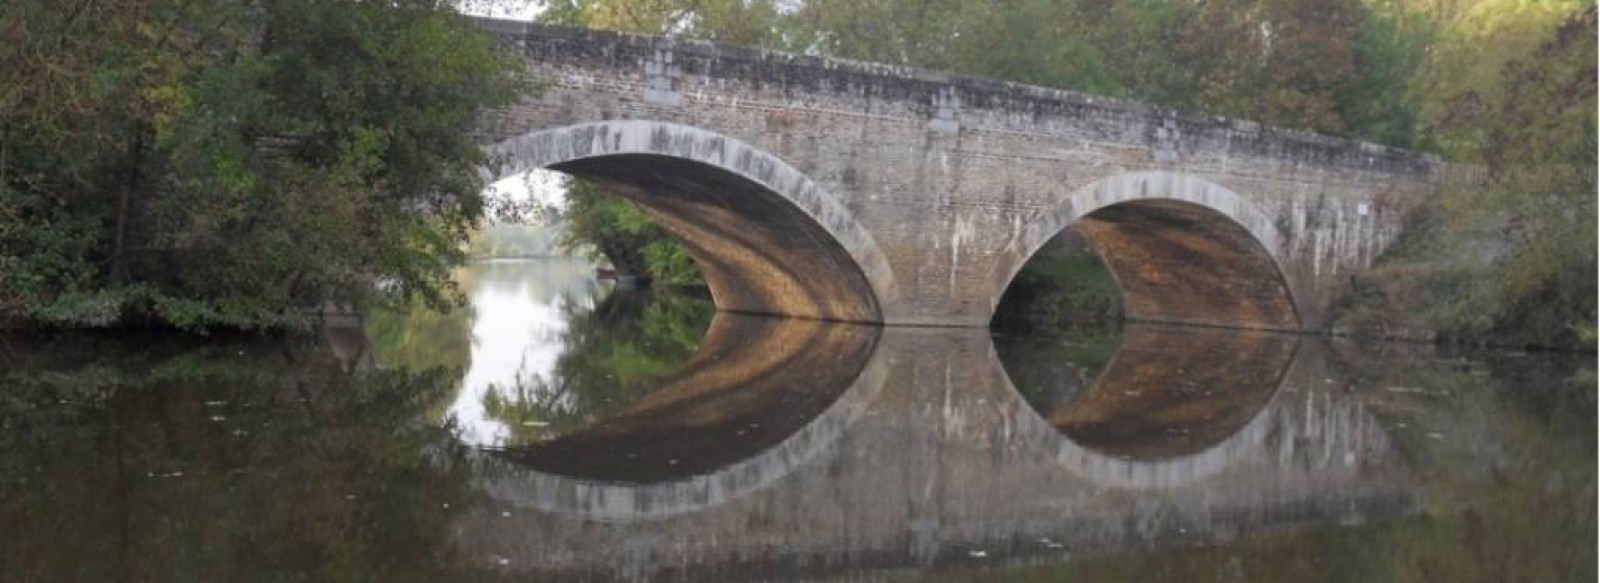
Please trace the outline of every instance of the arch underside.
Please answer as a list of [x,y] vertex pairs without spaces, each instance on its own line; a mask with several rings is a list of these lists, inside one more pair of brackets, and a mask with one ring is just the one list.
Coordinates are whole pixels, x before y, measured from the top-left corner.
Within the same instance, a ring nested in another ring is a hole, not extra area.
[[1225,215],[1197,204],[1172,199],[1140,199],[1109,205],[1085,215],[1072,224],[1101,257],[1122,290],[1126,316],[1129,320],[1258,329],[1298,330],[1299,321],[1289,288],[1274,259],[1249,232]]
[[847,250],[814,220],[764,185],[716,167],[679,158],[647,154],[617,154],[558,163],[549,167],[600,184],[607,192],[631,200],[680,241],[702,271],[718,310],[850,322],[879,322],[882,318],[871,286]]

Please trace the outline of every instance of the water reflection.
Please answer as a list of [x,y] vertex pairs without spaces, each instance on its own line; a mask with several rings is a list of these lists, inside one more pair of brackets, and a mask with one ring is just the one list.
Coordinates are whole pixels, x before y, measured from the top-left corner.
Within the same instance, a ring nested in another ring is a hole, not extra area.
[[1194,453],[1209,448],[1239,432],[1277,393],[1299,342],[1299,336],[1259,331],[1186,327],[1160,327],[1130,324],[1112,361],[1087,390],[1039,411],[1050,424],[1081,445],[1107,454],[1131,458],[1162,458]]
[[[1149,461],[1106,455],[1080,445],[1022,399],[982,331],[885,329],[871,357],[886,364],[885,381],[859,414],[802,425],[838,427],[826,445],[795,464],[791,454],[756,454],[751,464],[654,489],[595,483],[552,484],[535,471],[518,480],[510,469],[486,482],[497,503],[464,517],[457,527],[459,545],[505,559],[510,570],[587,579],[711,580],[839,576],[856,570],[943,567],[1055,558],[1139,546],[1225,540],[1255,532],[1361,522],[1415,512],[1420,500],[1416,484],[1380,425],[1352,398],[1320,382],[1326,362],[1297,354],[1292,338],[1284,348],[1252,335],[1234,345],[1259,346],[1267,369],[1237,374],[1241,389],[1229,382],[1235,375],[1204,375],[1213,389],[1247,409],[1242,413],[1199,407],[1204,414],[1186,415],[1208,431],[1220,424],[1234,433],[1212,435],[1198,452],[1185,440],[1181,457]],[[1142,351],[1159,345],[1168,364],[1205,362],[1220,338],[1207,335],[1180,340],[1141,339],[1159,330],[1129,331],[1125,345]],[[1117,355],[1089,393],[1153,388],[1125,381],[1186,376],[1139,363],[1140,376],[1119,373],[1136,355]],[[1161,444],[1169,443],[1169,432],[1121,431],[1119,435],[1147,435]],[[822,389],[818,384],[799,384],[775,395]],[[851,401],[866,388],[857,382],[842,400]],[[739,478],[760,473],[764,478],[751,487]]]
[[833,447],[841,435],[858,420],[883,387],[888,365],[873,348],[880,331],[877,327],[719,313],[700,352],[682,372],[617,415],[581,431],[537,446],[468,454],[482,488],[503,505],[539,511],[522,519],[540,522],[545,513],[586,522],[631,523],[699,512],[746,496],[790,475]]
[[513,428],[502,411],[521,405],[543,405],[551,409],[563,406],[561,395],[538,391],[511,392],[513,387],[546,386],[554,375],[557,359],[562,353],[568,322],[567,314],[575,310],[589,311],[599,290],[591,267],[580,261],[538,260],[539,270],[528,270],[526,261],[492,261],[477,263],[457,276],[470,291],[469,300],[472,312],[470,359],[458,393],[446,413],[459,429],[461,438],[468,443],[488,446],[501,445],[513,440]]
[[[379,367],[343,332],[317,340],[0,336],[0,574],[4,581],[196,580],[599,581],[861,580],[903,576],[1006,581],[1011,566],[1035,565],[1031,580],[1184,580],[1289,579],[1343,565],[1361,566],[1342,580],[1460,580],[1513,565],[1530,580],[1594,579],[1593,374],[1525,356],[1492,366],[1419,354],[1380,354],[1315,338],[1137,327],[1092,341],[996,344],[984,331],[874,328],[724,315],[713,318],[690,300],[603,292],[581,268],[568,278],[592,282],[540,293],[511,273],[479,279],[508,302],[558,304],[558,332],[492,328],[488,312],[368,321]],[[498,447],[464,444],[440,419],[466,399],[480,402]],[[472,375],[478,359],[512,378]],[[475,345],[495,338],[522,348]]]
[[651,391],[684,366],[697,351],[714,311],[706,299],[667,292],[632,291],[608,294],[588,311],[572,306],[563,312],[566,328],[552,374],[546,377],[513,379],[497,393],[494,414],[513,423],[518,438],[504,445],[515,446],[533,444],[578,430],[614,414]]
[[801,430],[828,409],[856,379],[870,356],[880,328],[721,313],[713,322],[696,355],[677,373],[610,416],[559,438],[503,451],[499,456],[531,469],[571,477],[614,482],[655,483],[708,472],[766,451]]
[[[418,418],[448,400],[453,383],[441,374],[360,370],[336,358],[343,350],[312,339],[282,341],[248,337],[200,339],[144,334],[129,336],[60,334],[0,338],[0,532],[0,581],[260,581],[343,578],[342,570],[385,581],[471,580],[443,573],[457,567],[439,553],[450,546],[445,526],[473,495],[461,474],[437,471],[418,451],[450,436]],[[442,558],[428,563],[400,559],[424,556]]]
[[456,279],[468,298],[468,307],[444,314],[419,304],[403,314],[383,312],[374,315],[366,326],[386,367],[423,370],[439,365],[464,368],[454,400],[436,416],[451,425],[464,443],[486,447],[512,447],[537,443],[588,424],[632,402],[682,366],[696,350],[713,312],[709,301],[691,296],[642,292],[610,294],[610,284],[596,281],[592,264],[576,259],[486,260],[457,271]]

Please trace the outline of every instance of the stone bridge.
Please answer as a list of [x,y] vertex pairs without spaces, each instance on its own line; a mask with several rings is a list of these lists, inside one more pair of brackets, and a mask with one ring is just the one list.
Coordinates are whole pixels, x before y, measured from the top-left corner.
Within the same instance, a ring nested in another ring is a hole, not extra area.
[[1114,273],[1132,320],[1288,330],[1320,330],[1339,291],[1396,237],[1406,211],[1435,189],[1439,161],[1421,154],[1230,119],[1186,114],[1127,101],[884,65],[798,56],[708,43],[483,19],[478,24],[522,57],[543,91],[487,118],[478,131],[495,156],[489,172],[497,179],[542,166],[596,181],[637,203],[682,241],[701,267],[720,310],[896,325],[985,326],[1012,278],[1040,247],[1068,227],[1081,232]]

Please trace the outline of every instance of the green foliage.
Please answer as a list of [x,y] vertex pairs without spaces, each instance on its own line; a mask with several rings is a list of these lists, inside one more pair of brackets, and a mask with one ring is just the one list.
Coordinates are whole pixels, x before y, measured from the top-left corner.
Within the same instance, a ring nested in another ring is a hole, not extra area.
[[1562,22],[1594,5],[1593,0],[1559,0],[1536,2],[1517,0],[1474,0],[1451,2],[1439,0],[1414,0],[1433,23],[1435,37],[1409,89],[1420,121],[1418,141],[1454,160],[1477,163],[1486,151],[1503,148],[1501,144],[1488,140],[1488,129],[1482,125],[1496,123],[1496,118],[1483,109],[1488,103],[1508,100],[1504,71],[1510,61],[1525,58],[1536,50]]
[[1047,411],[1085,393],[1116,355],[1122,343],[1122,329],[1119,322],[1086,323],[1074,322],[1068,324],[1032,323],[1019,334],[1014,332],[1018,325],[1015,321],[999,321],[997,327],[1001,333],[994,336],[995,350],[1013,386],[1027,403],[1037,411]]
[[484,212],[476,166],[482,155],[468,134],[482,108],[509,102],[522,87],[511,63],[442,0],[406,0],[384,3],[263,1],[249,2],[154,0],[74,4],[69,10],[41,0],[20,0],[0,10],[0,124],[0,312],[5,318],[80,325],[103,325],[131,319],[190,327],[294,324],[304,308],[372,300],[377,288],[394,297],[446,298],[448,268],[461,258],[460,245]]
[[402,308],[393,307],[371,310],[365,315],[364,332],[372,345],[379,363],[386,367],[414,370],[447,369],[465,369],[471,362],[472,333],[471,328],[472,308],[464,307],[446,311],[432,308],[418,297]]
[[488,224],[475,232],[467,245],[468,254],[474,259],[497,258],[534,258],[565,257],[572,253],[562,248],[560,225],[495,224]]
[[677,284],[693,284],[703,281],[699,271],[684,248],[634,204],[618,196],[606,194],[599,184],[575,178],[568,178],[566,193],[567,206],[562,215],[561,247],[569,253],[586,253],[609,263],[617,273],[624,275],[647,275],[657,282]]
[[649,274],[654,281],[672,284],[697,284],[704,281],[696,264],[681,243],[676,238],[664,237],[654,240],[644,247],[643,254]]
[[488,416],[504,422],[513,432],[512,444],[531,444],[580,429],[612,415],[639,399],[681,368],[695,354],[713,316],[713,307],[708,300],[656,290],[640,291],[615,290],[590,311],[580,312],[578,301],[564,303],[569,328],[563,337],[564,349],[549,380],[534,378],[486,392],[484,406]]
[[997,308],[993,325],[998,331],[1024,334],[1054,334],[1063,331],[1101,328],[1120,323],[1123,314],[1121,292],[1112,274],[1083,239],[1070,230],[1043,248],[1025,264],[1003,296]]
[[1337,102],[1338,113],[1347,121],[1350,137],[1398,147],[1414,147],[1419,123],[1417,108],[1409,91],[1412,81],[1422,68],[1426,57],[1438,35],[1436,27],[1421,10],[1401,0],[1369,0],[1364,6],[1366,16],[1362,19],[1354,41],[1353,54],[1356,79],[1348,92],[1341,95]]
[[1483,178],[1454,180],[1417,215],[1404,240],[1384,258],[1383,266],[1366,277],[1365,285],[1392,290],[1353,307],[1352,311],[1393,311],[1420,314],[1427,325],[1455,338],[1562,347],[1595,346],[1592,332],[1596,318],[1596,164],[1595,8],[1590,6],[1544,32],[1544,41],[1531,46],[1523,56],[1502,59],[1498,77],[1491,83],[1463,88],[1448,100],[1453,103],[1431,127],[1443,141],[1487,171]]
[[777,0],[698,0],[691,2],[676,0],[550,0],[539,17],[546,22],[637,32],[678,34],[742,45],[764,45],[776,40],[773,24],[779,13]]

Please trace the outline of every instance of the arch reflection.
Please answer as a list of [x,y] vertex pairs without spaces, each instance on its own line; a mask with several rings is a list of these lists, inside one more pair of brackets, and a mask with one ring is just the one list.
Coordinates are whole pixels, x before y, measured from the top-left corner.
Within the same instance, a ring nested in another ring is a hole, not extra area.
[[1149,326],[1129,326],[1112,361],[1081,394],[1039,412],[1052,426],[1084,446],[1106,454],[1133,459],[1159,459],[1193,454],[1210,448],[1239,432],[1261,411],[1276,392],[1298,346],[1298,337],[1258,331],[1176,327],[1156,330]]
[[[1157,459],[1127,459],[1082,446],[1044,420],[1012,385],[988,334],[973,330],[894,328],[883,330],[861,374],[829,409],[768,451],[706,474],[655,484],[618,484],[510,470],[486,480],[493,503],[462,517],[455,530],[459,547],[529,578],[559,580],[855,580],[882,573],[1039,561],[1231,540],[1256,534],[1369,522],[1417,511],[1420,494],[1395,446],[1356,395],[1323,380],[1335,376],[1315,338],[1297,350],[1263,405],[1244,398],[1244,426],[1201,450]],[[1169,344],[1134,337],[1111,365],[1112,374]],[[1212,422],[1220,435],[1239,422],[1232,416]]]
[[[1242,458],[1255,454],[1273,427],[1271,405],[1280,393],[1301,341],[1297,335],[1264,331],[1132,324],[1126,327],[1116,352],[1089,384],[1073,383],[1056,387],[1048,399],[1028,399],[1033,415],[1023,415],[1018,424],[1075,473],[1103,484],[1124,487],[1171,487],[1214,475]],[[1009,359],[1005,382],[1032,376],[1015,369],[1023,363]],[[1038,387],[1013,385],[1013,389],[1038,394]]]
[[882,360],[874,356],[879,327],[810,320],[772,318],[723,312],[716,315],[696,355],[665,383],[604,420],[547,441],[522,447],[479,451],[472,455],[483,485],[497,499],[524,507],[603,520],[622,521],[679,514],[720,504],[779,478],[830,445],[870,403],[887,374]]

